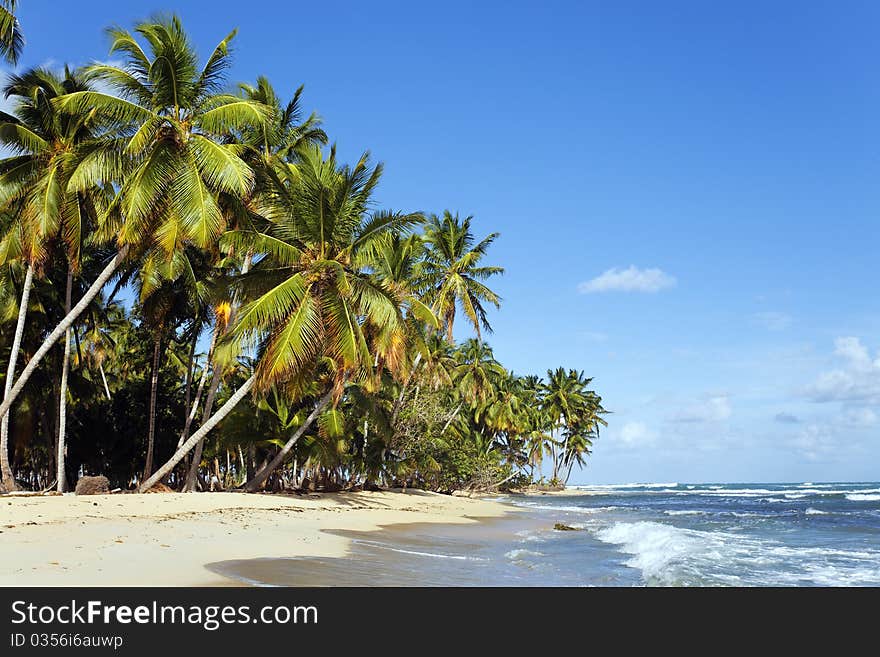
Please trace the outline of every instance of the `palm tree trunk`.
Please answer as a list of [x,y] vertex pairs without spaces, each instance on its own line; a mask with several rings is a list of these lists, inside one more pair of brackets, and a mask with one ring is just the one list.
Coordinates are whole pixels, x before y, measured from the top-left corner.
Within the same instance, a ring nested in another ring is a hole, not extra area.
[[256,472],[256,447],[255,443],[251,442],[248,447],[247,460],[245,464],[245,482],[253,478]]
[[[204,438],[197,443],[187,476],[184,488],[184,492],[195,492],[196,488],[198,471],[201,461],[202,451],[203,453]],[[220,381],[220,368],[215,366],[211,383],[207,396],[202,417],[206,418],[210,417],[214,400]]]
[[192,391],[192,380],[194,372],[195,352],[198,335],[196,332],[191,342],[188,360],[188,364],[185,379],[185,401],[184,408],[185,414],[190,407]]
[[332,390],[322,397],[316,406],[304,422],[289,439],[271,462],[263,468],[249,481],[245,485],[245,491],[250,492],[255,492],[268,478],[271,473],[283,462],[290,451],[296,443],[314,421],[320,413],[331,401],[333,394]]
[[[21,343],[33,280],[33,266],[29,263],[24,280],[15,334],[13,340],[4,388],[3,404],[9,398],[14,376]],[[8,492],[15,490],[16,486],[9,460],[8,444],[9,428],[8,405],[3,411],[0,423],[0,470],[2,479],[2,487]]]
[[12,404],[21,392],[43,358],[98,294],[125,258],[129,249],[129,245],[121,247],[114,258],[104,269],[80,300],[47,337],[29,361],[19,377],[6,395],[0,407],[0,417],[5,416],[8,412]]
[[99,363],[99,369],[102,379],[106,395],[108,400],[110,400],[111,396],[105,373],[103,367],[102,363]]
[[186,455],[201,440],[237,405],[252,388],[255,382],[255,377],[253,374],[213,416],[208,419],[174,454],[169,460],[165,463],[150,477],[139,486],[138,491],[145,492],[165,477]]
[[[65,339],[60,391],[58,445],[56,463],[57,463],[56,478],[57,484],[56,489],[60,494],[66,491],[65,458],[66,444],[66,419],[67,393],[70,364],[70,353],[72,328],[68,327],[65,333]],[[65,301],[65,314],[70,313],[73,279],[73,270],[68,266]]]
[[238,462],[236,468],[236,476],[242,475],[241,485],[243,485],[247,478],[247,473],[244,456],[242,448],[240,444],[237,445],[238,451]]
[[[198,471],[201,461],[204,440],[197,444],[187,476],[183,492],[194,492],[196,487]],[[202,418],[209,418],[214,400],[220,381],[220,368],[215,367]],[[252,261],[253,253],[249,251],[245,256],[241,270],[241,274],[246,274],[249,270]],[[227,324],[227,329],[233,322],[240,302],[235,297]],[[217,338],[219,327],[215,327],[215,331],[212,339],[211,353]]]
[[177,446],[178,448],[187,440],[192,423],[197,413],[199,405],[207,378],[217,336],[217,332],[215,328],[207,355],[205,364],[196,393]]
[[159,369],[159,365],[161,349],[161,334],[154,339],[154,350],[152,366],[150,399],[146,462],[144,472],[144,478],[148,478],[152,474],[155,428],[157,395],[158,389]]
[[567,484],[569,480],[574,463],[574,459],[571,459],[568,465],[568,467],[566,475],[564,479],[564,485],[568,485]]
[[439,435],[442,437],[454,419],[456,418],[462,407],[463,402],[459,402],[459,403],[453,413],[444,425]]
[[403,384],[399,395],[395,403],[392,414],[391,425],[394,426],[399,415],[405,394],[421,361],[421,353],[418,352],[413,362],[413,365]]
[[559,455],[558,454],[558,447],[554,439],[552,446],[553,464],[553,474],[551,480],[555,482],[557,480]]

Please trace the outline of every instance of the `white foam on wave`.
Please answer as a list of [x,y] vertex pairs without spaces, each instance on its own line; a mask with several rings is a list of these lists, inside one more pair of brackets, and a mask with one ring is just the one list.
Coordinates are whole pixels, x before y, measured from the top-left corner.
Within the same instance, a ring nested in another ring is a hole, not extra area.
[[808,515],[828,515],[828,512],[817,509],[810,507],[806,509],[805,514]]
[[505,557],[513,561],[521,561],[525,558],[530,557],[540,557],[545,556],[541,552],[524,549],[514,549],[505,553]]
[[672,585],[693,584],[786,585],[799,584],[850,585],[877,585],[880,581],[880,571],[876,568],[880,551],[823,547],[800,547],[783,545],[775,541],[723,532],[688,529],[651,521],[619,522],[595,532],[595,536],[605,542],[617,545],[620,551],[632,556],[625,564],[640,569],[647,583]]
[[590,507],[585,507],[564,505],[545,505],[525,502],[516,505],[532,509],[548,511],[558,511],[582,514],[591,514],[618,509],[620,507],[614,506]]
[[567,488],[579,490],[621,490],[637,488],[646,488],[650,489],[665,488],[675,488],[680,485],[676,482],[670,483],[636,483],[614,484],[608,484],[602,485],[600,484],[588,485],[568,486]]
[[705,515],[706,512],[698,510],[665,510],[664,513],[670,516],[682,516],[701,515]]
[[848,494],[845,496],[847,500],[854,501],[880,501],[880,494],[868,494],[854,493],[852,494]]
[[705,547],[704,532],[682,529],[670,525],[649,521],[619,522],[596,532],[596,537],[605,542],[617,545],[619,550],[633,557],[626,562],[629,566],[640,569],[648,582],[657,581],[664,583],[675,583],[677,576],[673,564],[685,564],[691,555],[702,551]]

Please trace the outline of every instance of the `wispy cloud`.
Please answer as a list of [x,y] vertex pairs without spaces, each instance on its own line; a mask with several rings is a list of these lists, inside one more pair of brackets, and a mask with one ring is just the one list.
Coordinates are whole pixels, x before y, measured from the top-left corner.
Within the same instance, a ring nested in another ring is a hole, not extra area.
[[632,448],[653,444],[656,438],[656,433],[644,423],[639,421],[632,421],[624,424],[621,428],[616,441],[625,447]]
[[779,423],[786,424],[796,424],[800,423],[800,419],[796,416],[792,414],[784,412],[779,412],[774,416],[774,420]]
[[732,414],[732,407],[728,395],[716,395],[710,397],[703,401],[691,404],[681,409],[671,417],[671,422],[682,423],[719,422],[728,419]]
[[619,291],[628,292],[654,293],[664,289],[674,287],[677,282],[675,278],[658,268],[652,268],[640,269],[632,265],[625,269],[615,268],[607,270],[598,276],[588,281],[583,282],[578,285],[578,291],[582,294]]
[[837,451],[838,444],[832,431],[826,426],[810,424],[788,441],[789,446],[806,458],[811,461],[825,460]]
[[789,327],[792,323],[792,317],[784,313],[772,311],[756,313],[753,317],[753,321],[764,328],[771,331],[782,331]]

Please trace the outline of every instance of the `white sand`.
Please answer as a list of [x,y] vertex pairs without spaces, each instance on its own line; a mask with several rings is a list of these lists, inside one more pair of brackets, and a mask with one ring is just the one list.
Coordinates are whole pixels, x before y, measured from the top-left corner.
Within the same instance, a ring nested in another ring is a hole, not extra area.
[[370,492],[293,496],[220,493],[77,496],[0,496],[0,586],[158,586],[235,585],[233,581],[208,571],[203,564],[226,560],[268,557],[316,556],[345,557],[350,540],[321,530],[376,530],[385,525],[416,522],[477,523],[473,518],[502,516],[513,508],[496,502],[415,491],[399,492]]

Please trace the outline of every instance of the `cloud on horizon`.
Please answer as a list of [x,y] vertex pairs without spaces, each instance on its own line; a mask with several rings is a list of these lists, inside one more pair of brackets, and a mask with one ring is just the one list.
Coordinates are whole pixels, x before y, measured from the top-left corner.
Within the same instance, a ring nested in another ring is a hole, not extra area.
[[658,268],[640,269],[632,265],[625,269],[617,268],[609,269],[593,279],[578,284],[578,292],[582,294],[609,292],[630,292],[653,293],[673,287],[677,284],[677,279]]

